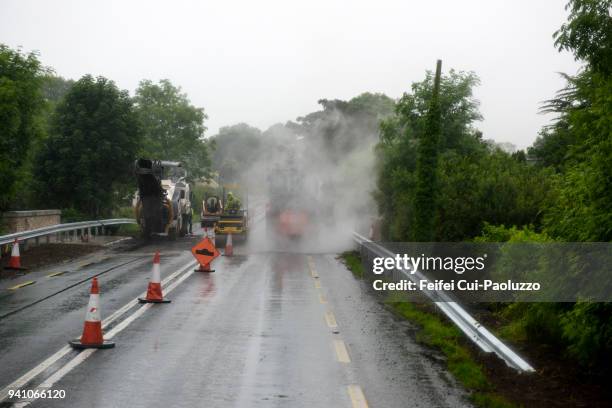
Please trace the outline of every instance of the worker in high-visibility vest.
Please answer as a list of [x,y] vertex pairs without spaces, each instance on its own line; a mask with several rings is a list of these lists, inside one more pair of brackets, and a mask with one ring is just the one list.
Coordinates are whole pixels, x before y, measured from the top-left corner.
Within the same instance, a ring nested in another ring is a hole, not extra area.
[[240,211],[239,210],[241,209],[241,204],[240,200],[236,197],[235,197],[231,191],[227,195],[227,204],[225,207],[229,213]]

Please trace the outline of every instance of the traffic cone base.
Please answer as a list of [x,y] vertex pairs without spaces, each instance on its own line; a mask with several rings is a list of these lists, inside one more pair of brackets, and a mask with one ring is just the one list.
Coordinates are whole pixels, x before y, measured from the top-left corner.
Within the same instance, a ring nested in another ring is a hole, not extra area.
[[27,268],[19,266],[11,266],[10,264],[4,267],[5,270],[21,270],[19,271],[27,270]]
[[205,265],[199,264],[201,265],[197,268],[193,270],[196,272],[205,272],[210,273],[215,272],[215,270],[210,268],[210,263],[209,263]]
[[80,339],[75,339],[77,340],[69,341],[69,343],[73,348],[78,349],[88,349],[92,348],[101,349],[108,349],[113,348],[115,347],[115,343],[111,341],[105,340],[103,340],[103,342],[99,344],[87,344],[81,343]]
[[166,299],[152,299],[142,298],[138,298],[138,302],[141,303],[170,303],[171,301],[172,300]]

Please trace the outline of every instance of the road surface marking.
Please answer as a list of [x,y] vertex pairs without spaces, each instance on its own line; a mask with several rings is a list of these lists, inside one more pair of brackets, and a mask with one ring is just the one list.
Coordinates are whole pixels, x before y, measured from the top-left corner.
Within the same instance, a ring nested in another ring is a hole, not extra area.
[[323,294],[319,293],[319,300],[321,304],[327,304],[327,301]]
[[79,268],[84,268],[92,265],[96,263],[95,261],[85,261],[87,262],[82,262],[78,264]]
[[61,272],[56,272],[46,275],[48,277],[54,277],[62,275],[66,273],[68,271],[59,271]]
[[10,290],[14,290],[22,288],[26,286],[28,286],[33,284],[37,281],[27,281],[20,284],[13,286],[7,289]]
[[348,385],[347,390],[351,400],[353,408],[368,408],[368,404],[360,385]]
[[325,313],[325,319],[327,323],[328,327],[332,328],[336,328],[337,326],[337,322],[333,313],[328,311],[328,312]]
[[[3,388],[0,392],[0,403],[7,398],[9,390],[14,389],[19,389],[29,382],[48,368],[54,364],[67,354],[73,349],[68,345],[63,347],[34,368],[27,372],[12,383]],[[132,300],[103,320],[102,325],[103,330],[125,313],[138,304],[138,297],[143,297],[147,295],[145,291],[136,298]],[[180,274],[196,265],[196,261],[192,261],[184,267],[178,270],[162,280],[162,286],[163,286]],[[163,291],[168,294],[169,288],[167,288]]]
[[314,285],[316,289],[320,289],[321,288],[321,284],[319,280],[316,280],[314,283]]
[[[75,357],[36,387],[39,392],[44,390],[51,389],[56,382],[60,380],[73,369],[79,365],[99,349],[88,349],[81,352]],[[122,331],[154,305],[153,303],[149,303],[143,305],[111,330],[105,335],[105,339],[111,339]],[[179,271],[183,271],[189,267],[189,270],[169,285],[168,285],[164,291],[167,295],[181,283],[194,273],[194,267],[198,263],[195,261],[190,261],[188,265]],[[26,407],[38,398],[34,398],[15,404],[15,407]],[[179,272],[176,272],[172,275],[175,275]],[[137,298],[133,300],[137,302]]]
[[335,349],[337,358],[338,361],[342,363],[350,363],[351,361],[345,344],[344,341],[340,340],[334,340]]
[[313,261],[312,256],[308,255],[310,256],[307,256],[308,264],[309,269],[312,277],[314,278],[318,278],[319,276],[316,270],[315,265]]

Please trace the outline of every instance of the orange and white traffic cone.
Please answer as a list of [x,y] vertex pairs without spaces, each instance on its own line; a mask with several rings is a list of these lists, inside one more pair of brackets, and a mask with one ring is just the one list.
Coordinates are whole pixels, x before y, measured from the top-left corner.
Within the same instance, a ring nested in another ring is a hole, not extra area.
[[170,303],[171,301],[163,298],[162,291],[160,273],[160,256],[159,251],[156,251],[153,262],[152,274],[151,279],[148,285],[147,291],[146,298],[138,298],[139,303]]
[[18,239],[15,239],[15,240],[12,247],[11,256],[8,264],[5,268],[5,269],[16,270],[23,270],[27,269],[23,267],[22,268],[20,258],[19,243]]
[[94,348],[105,349],[114,347],[115,343],[103,339],[103,335],[101,325],[101,316],[99,304],[99,291],[97,278],[93,277],[92,283],[83,332],[81,338],[68,342],[72,347],[78,349]]
[[227,236],[224,254],[224,256],[233,256],[233,250],[232,235],[231,233]]

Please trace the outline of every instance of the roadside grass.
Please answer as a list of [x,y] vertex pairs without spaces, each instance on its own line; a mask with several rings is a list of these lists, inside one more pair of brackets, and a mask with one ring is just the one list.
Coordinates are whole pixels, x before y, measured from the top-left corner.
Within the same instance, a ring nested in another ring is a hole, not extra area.
[[358,278],[363,278],[364,274],[364,269],[359,253],[355,251],[348,251],[341,254],[340,256],[343,261],[349,270]]
[[[515,408],[516,406],[501,396],[495,394],[492,386],[488,380],[482,366],[473,358],[471,350],[464,344],[463,334],[451,323],[444,320],[438,315],[424,305],[407,302],[397,294],[390,294],[384,299],[384,303],[393,311],[400,316],[416,324],[420,329],[416,337],[417,341],[442,352],[446,358],[448,371],[466,388],[471,391],[470,399],[475,406],[481,408]],[[364,268],[358,252],[354,251],[341,253],[340,257],[351,272],[358,278],[364,277]]]

